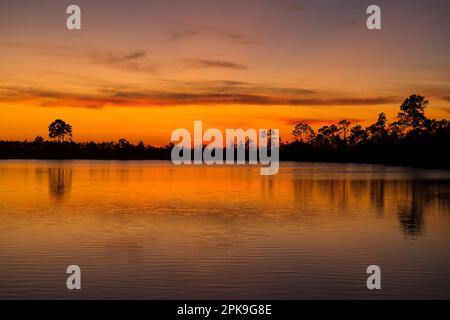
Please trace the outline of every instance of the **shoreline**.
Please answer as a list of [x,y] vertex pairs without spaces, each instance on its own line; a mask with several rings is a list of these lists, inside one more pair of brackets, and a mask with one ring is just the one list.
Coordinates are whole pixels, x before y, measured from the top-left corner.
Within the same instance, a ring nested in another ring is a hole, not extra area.
[[[450,171],[450,165],[446,167],[429,165],[397,164],[399,163],[369,162],[345,161],[328,160],[330,161],[318,160],[300,160],[280,159],[279,163],[312,164],[325,164],[348,165],[368,165],[381,166],[405,168],[429,170],[441,170]],[[134,161],[137,162],[167,162],[172,163],[171,159],[156,159],[134,158],[81,158],[48,158],[22,157],[4,158],[0,157],[0,161],[99,161],[130,162]],[[250,165],[247,161],[245,164],[225,164],[227,163],[220,164],[208,165],[204,163],[200,164],[184,164],[179,166],[209,167],[238,166],[245,166]],[[251,166],[259,167],[263,166],[259,164]]]

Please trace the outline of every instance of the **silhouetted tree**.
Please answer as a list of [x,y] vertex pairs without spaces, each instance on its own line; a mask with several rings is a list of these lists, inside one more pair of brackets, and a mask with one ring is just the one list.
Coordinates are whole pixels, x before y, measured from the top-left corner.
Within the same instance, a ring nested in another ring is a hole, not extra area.
[[139,142],[136,147],[136,148],[140,150],[144,150],[145,149],[145,145],[143,141],[139,141]]
[[311,126],[305,123],[300,123],[295,126],[293,131],[292,133],[296,140],[304,142],[310,141],[314,136],[315,135],[314,131]]
[[388,129],[389,135],[393,141],[398,142],[402,139],[404,135],[403,133],[404,129],[402,125],[398,122],[394,122],[390,124],[389,125]]
[[385,113],[380,113],[378,117],[377,122],[373,124],[367,128],[367,131],[371,140],[376,143],[382,141],[386,138],[388,134],[387,125],[387,121]]
[[398,123],[406,128],[406,130],[415,130],[423,128],[426,120],[425,114],[425,110],[429,102],[422,96],[414,94],[407,98],[400,107],[401,111],[398,114]]
[[127,140],[123,138],[122,138],[118,140],[118,148],[121,149],[126,149],[130,146],[130,142]]
[[[450,154],[445,151],[450,149],[450,125],[448,120],[441,120],[429,119],[425,116],[425,109],[428,103],[423,96],[411,95],[401,106],[401,110],[394,122],[388,123],[386,115],[382,112],[375,123],[365,128],[360,125],[355,125],[350,130],[350,123],[346,120],[340,121],[336,124],[327,125],[320,128],[317,135],[307,123],[300,123],[295,126],[293,133],[295,141],[288,143],[280,143],[280,160],[385,163],[399,165],[410,165],[446,168],[450,169]],[[135,146],[125,139],[120,139],[117,143],[111,142],[64,143],[60,144],[49,142],[38,136],[34,141],[0,141],[0,158],[5,159],[17,158],[60,159],[170,159],[173,143],[163,147],[146,146],[142,141]],[[60,142],[72,136],[72,127],[61,120],[55,120],[49,127],[49,136]],[[227,141],[228,146],[237,154],[238,150],[248,153],[250,147],[248,140],[237,145],[234,141]],[[263,139],[270,138],[272,132],[268,131]]]
[[44,143],[44,138],[41,136],[36,136],[36,139],[35,137],[34,143],[39,144],[37,145]]
[[434,134],[442,132],[449,129],[449,121],[445,120],[445,119],[438,121],[434,119],[426,119],[424,123],[425,128],[428,134],[429,133]]
[[350,122],[346,120],[341,120],[338,124],[339,132],[341,132],[343,133],[343,137],[344,141],[346,141],[347,133],[349,125],[350,127]]
[[64,120],[57,119],[49,125],[48,129],[49,131],[49,136],[50,138],[55,139],[59,142],[60,142],[64,141],[67,136],[71,141],[72,135],[72,126],[63,121]]
[[355,146],[359,144],[363,143],[367,141],[368,137],[367,131],[363,129],[361,125],[355,125],[350,131],[349,141],[350,145]]
[[309,131],[309,125],[305,123],[296,125],[293,132],[295,141],[289,144],[284,144],[280,153],[281,159],[303,160],[375,162],[396,164],[429,165],[440,167],[450,167],[450,159],[444,151],[450,149],[450,125],[448,120],[440,120],[428,119],[425,115],[425,111],[428,101],[422,96],[415,94],[405,100],[401,106],[396,121],[389,123],[384,113],[379,114],[377,121],[373,124],[364,129],[361,125],[356,125],[349,130],[350,123],[346,120],[340,121],[336,124],[327,125],[318,129],[318,133],[309,140],[303,139],[303,133]]
[[323,147],[334,147],[338,144],[339,136],[338,138],[339,129],[336,125],[332,124],[333,125],[325,126],[321,127],[318,131],[318,144]]

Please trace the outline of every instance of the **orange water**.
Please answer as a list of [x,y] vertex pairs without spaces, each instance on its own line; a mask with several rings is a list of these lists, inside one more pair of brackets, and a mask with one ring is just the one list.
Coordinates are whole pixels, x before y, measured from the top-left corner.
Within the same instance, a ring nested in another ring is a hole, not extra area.
[[[170,162],[66,161],[12,161],[0,161],[0,298],[262,298],[446,298],[450,298],[450,172],[366,165],[282,163],[279,174],[274,176],[260,176],[258,166],[173,166]],[[66,266],[78,264],[82,270],[82,291],[75,292],[66,290]],[[373,263],[382,268],[382,291],[374,292],[366,289],[366,267]]]

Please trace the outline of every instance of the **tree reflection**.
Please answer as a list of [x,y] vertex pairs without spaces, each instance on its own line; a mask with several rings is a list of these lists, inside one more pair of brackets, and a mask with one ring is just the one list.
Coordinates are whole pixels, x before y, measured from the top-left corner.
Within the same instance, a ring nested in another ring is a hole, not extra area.
[[411,187],[410,198],[406,204],[400,207],[398,214],[400,224],[405,235],[412,236],[416,236],[421,234],[423,229],[424,223],[424,205],[426,201],[425,196],[426,192],[425,188],[421,188],[417,181],[413,181]]
[[68,168],[51,168],[48,170],[49,182],[49,192],[52,197],[56,199],[61,199],[66,193],[70,191],[72,184],[72,169]]
[[410,191],[407,196],[407,202],[399,208],[398,215],[401,226],[404,233],[409,236],[414,236],[421,235],[423,231],[425,223],[425,212],[431,207],[437,208],[439,212],[449,212],[450,201],[449,192],[449,181],[443,180],[429,181],[415,180],[410,183]]
[[363,217],[366,213],[374,214],[379,218],[385,218],[389,219],[394,215],[398,222],[401,232],[408,237],[421,236],[425,230],[427,212],[438,213],[450,212],[450,184],[449,180],[395,179],[384,179],[377,177],[370,179],[322,179],[297,177],[292,183],[292,189],[297,208],[306,212],[322,209],[330,211],[337,215],[346,214],[351,212]]

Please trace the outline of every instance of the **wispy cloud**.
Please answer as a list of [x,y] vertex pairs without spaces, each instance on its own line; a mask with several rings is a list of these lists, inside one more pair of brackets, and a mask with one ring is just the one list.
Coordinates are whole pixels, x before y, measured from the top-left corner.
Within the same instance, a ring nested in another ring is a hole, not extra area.
[[113,50],[83,49],[68,46],[48,44],[22,43],[0,41],[0,47],[7,49],[8,48],[16,48],[30,53],[34,53],[50,57],[67,58],[86,63],[93,64],[120,70],[141,73],[146,73],[154,75],[158,75],[158,63],[148,60],[146,50],[117,51]]
[[184,69],[213,69],[211,68],[218,69],[216,68],[223,69],[243,70],[247,69],[247,67],[241,64],[229,61],[216,60],[198,59],[187,59],[185,60],[186,66],[185,64]]
[[292,106],[356,106],[379,105],[399,102],[400,98],[392,97],[335,97],[321,98],[315,91],[306,89],[263,86],[249,83],[232,81],[219,81],[192,83],[169,81],[166,85],[166,90],[139,89],[133,90],[121,87],[109,87],[93,90],[93,94],[82,94],[74,92],[69,93],[42,88],[28,87],[0,87],[0,99],[4,101],[20,102],[40,106],[58,106],[100,108],[107,106],[153,107],[162,106],[175,106],[196,105],[200,106],[227,105],[279,106],[283,105]]
[[48,45],[5,42],[0,42],[0,46],[5,48],[12,47],[37,52],[41,55],[64,57],[74,59],[91,64],[99,65],[110,68],[125,71],[155,75],[159,76],[168,70],[177,70],[169,73],[178,73],[192,69],[217,69],[242,70],[248,69],[248,67],[240,63],[232,61],[217,59],[171,59],[163,61],[153,61],[148,58],[145,50],[116,51],[112,50],[80,49],[70,47],[55,45]]
[[149,61],[146,58],[146,51],[142,50],[135,50],[137,51],[124,52],[98,51],[86,52],[84,58],[88,60],[89,63],[97,64],[120,70],[127,71],[136,72],[147,73],[155,75],[158,74],[158,63]]
[[145,57],[147,52],[143,51],[131,51],[133,52],[125,53],[103,52],[96,52],[91,54],[90,56],[94,62],[109,64],[120,63],[139,60],[140,59]]
[[186,40],[188,40],[199,37],[209,38],[216,39],[224,40],[231,43],[241,45],[259,45],[264,43],[257,37],[252,35],[248,35],[240,33],[232,32],[206,26],[196,26],[182,29],[175,30],[169,33],[167,41],[168,42]]
[[97,109],[102,108],[107,104],[114,105],[126,105],[126,101],[119,99],[102,97],[101,95],[77,93],[71,92],[70,93],[42,88],[15,86],[2,86],[0,89],[0,101],[13,103],[18,102],[32,106],[49,107],[59,107],[64,106],[68,107],[91,108]]
[[213,93],[232,94],[248,94],[268,96],[278,96],[282,95],[287,96],[308,96],[318,93],[314,90],[303,88],[299,88],[275,86],[258,84],[248,82],[232,80],[201,81],[178,81],[164,80],[165,86],[174,91],[182,91],[206,93],[215,92]]

